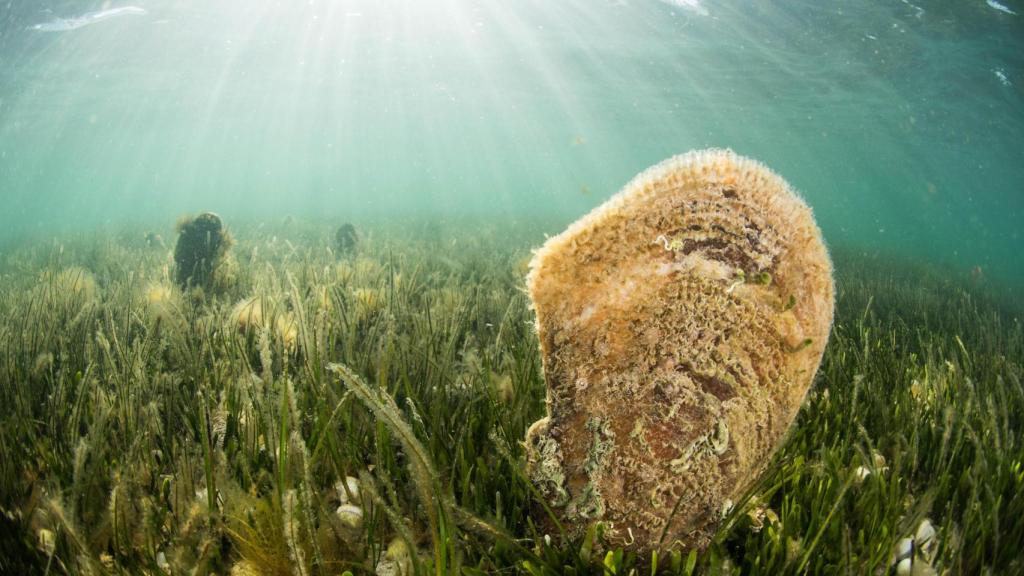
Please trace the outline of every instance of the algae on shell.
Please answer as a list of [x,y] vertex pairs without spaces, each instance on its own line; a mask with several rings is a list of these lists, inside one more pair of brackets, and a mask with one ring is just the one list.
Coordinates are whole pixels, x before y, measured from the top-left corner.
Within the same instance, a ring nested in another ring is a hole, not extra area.
[[640,174],[615,196],[536,251],[526,283],[536,312],[547,391],[548,416],[527,433],[529,474],[572,535],[581,534],[592,521],[604,521],[610,543],[646,552],[677,540],[688,546],[706,546],[726,504],[737,500],[765,466],[794,419],[821,360],[832,321],[834,293],[831,262],[810,210],[784,180],[762,165],[726,150],[705,150],[674,157]]

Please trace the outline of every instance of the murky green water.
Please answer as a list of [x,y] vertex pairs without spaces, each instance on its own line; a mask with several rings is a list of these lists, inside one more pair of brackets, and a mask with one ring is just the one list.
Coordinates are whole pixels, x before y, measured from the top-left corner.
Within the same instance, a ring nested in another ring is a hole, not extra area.
[[1024,278],[1020,223],[1024,212],[1024,4],[1018,0],[904,1],[599,0],[279,1],[207,0],[108,2],[43,0],[0,5],[0,236],[54,237],[75,230],[142,222],[168,227],[179,213],[214,209],[230,220],[279,218],[285,214],[343,219],[420,216],[435,218],[471,215],[483,220],[544,219],[559,227],[603,201],[637,172],[665,157],[697,147],[729,147],[763,161],[787,178],[810,201],[830,245],[892,252],[954,264],[959,273],[1014,280]]

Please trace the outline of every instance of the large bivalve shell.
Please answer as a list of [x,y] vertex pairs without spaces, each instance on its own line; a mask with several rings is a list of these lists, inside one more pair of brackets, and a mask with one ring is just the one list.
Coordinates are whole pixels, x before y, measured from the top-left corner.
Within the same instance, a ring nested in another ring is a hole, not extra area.
[[529,475],[571,534],[579,535],[593,522],[602,521],[612,543],[645,552],[680,541],[687,546],[705,547],[730,503],[736,500],[764,468],[793,421],[818,368],[832,323],[834,292],[831,263],[811,211],[783,179],[759,163],[725,150],[705,150],[674,157],[639,174],[618,194],[545,243],[534,256],[527,282],[536,315],[548,393],[548,417],[536,422],[527,433]]

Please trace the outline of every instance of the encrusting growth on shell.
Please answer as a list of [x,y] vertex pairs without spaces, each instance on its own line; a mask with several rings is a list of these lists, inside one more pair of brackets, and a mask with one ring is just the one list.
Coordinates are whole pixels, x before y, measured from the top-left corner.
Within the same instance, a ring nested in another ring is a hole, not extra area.
[[548,397],[548,417],[534,424],[527,433],[529,474],[572,535],[579,535],[595,520],[605,523],[611,543],[645,552],[680,541],[687,546],[705,547],[721,519],[724,503],[735,501],[763,469],[793,421],[820,363],[832,321],[834,292],[830,259],[810,210],[783,179],[759,163],[725,150],[705,150],[674,157],[641,173],[614,197],[545,243],[534,256],[526,283],[536,312]]

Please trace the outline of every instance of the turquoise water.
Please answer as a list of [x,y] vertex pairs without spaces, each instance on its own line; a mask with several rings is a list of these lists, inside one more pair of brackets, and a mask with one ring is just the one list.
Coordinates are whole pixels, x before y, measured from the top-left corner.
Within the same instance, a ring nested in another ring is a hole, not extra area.
[[0,11],[0,238],[50,238],[75,231],[142,222],[169,228],[179,213],[215,210],[229,222],[294,216],[345,219],[469,216],[487,222],[542,220],[564,225],[603,201],[640,170],[670,155],[699,147],[727,147],[763,161],[790,181],[812,205],[829,244],[950,263],[958,273],[1024,281],[1024,249],[1020,251],[1024,190],[1024,3],[1019,0],[902,1],[594,0],[283,1],[235,0],[100,2],[10,1]]

